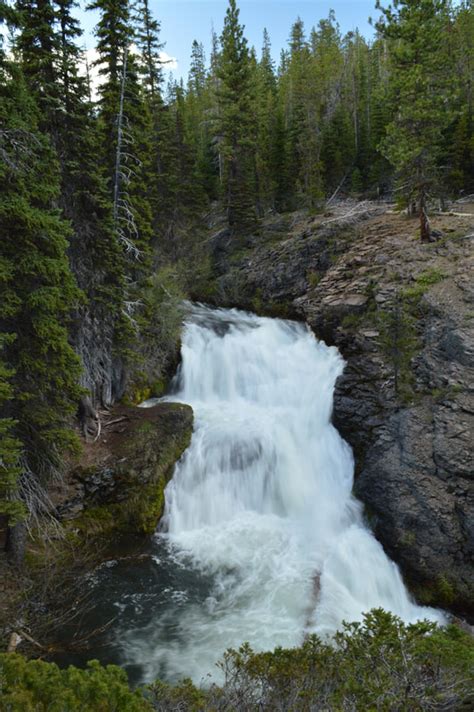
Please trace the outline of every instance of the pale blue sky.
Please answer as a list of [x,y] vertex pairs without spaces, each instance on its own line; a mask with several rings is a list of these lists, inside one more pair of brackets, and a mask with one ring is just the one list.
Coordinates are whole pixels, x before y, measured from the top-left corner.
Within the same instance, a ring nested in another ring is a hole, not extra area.
[[[238,1],[247,39],[260,51],[264,26],[269,30],[274,56],[277,60],[281,49],[286,46],[291,26],[298,16],[302,18],[308,31],[322,18],[328,17],[329,9],[333,8],[343,33],[358,28],[364,36],[370,37],[374,32],[368,23],[368,16],[379,14],[375,11],[375,0],[242,0]],[[193,38],[202,41],[209,55],[211,29],[213,25],[218,35],[221,32],[228,0],[150,0],[150,6],[155,17],[160,21],[162,30],[161,35],[167,54],[177,59],[178,65],[174,73],[178,77],[186,77],[189,66],[189,57]],[[88,49],[94,45],[90,34],[96,21],[97,14],[80,10],[80,17],[83,28],[87,31],[85,39]],[[81,0],[81,8],[85,7],[85,1]]]

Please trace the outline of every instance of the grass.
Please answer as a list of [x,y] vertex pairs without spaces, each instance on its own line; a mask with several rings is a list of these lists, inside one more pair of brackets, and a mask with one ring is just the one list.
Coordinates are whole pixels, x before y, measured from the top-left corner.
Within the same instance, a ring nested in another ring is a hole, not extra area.
[[402,291],[402,297],[411,305],[416,306],[430,287],[444,280],[446,276],[441,270],[434,268],[426,270],[418,275],[413,286],[406,288]]

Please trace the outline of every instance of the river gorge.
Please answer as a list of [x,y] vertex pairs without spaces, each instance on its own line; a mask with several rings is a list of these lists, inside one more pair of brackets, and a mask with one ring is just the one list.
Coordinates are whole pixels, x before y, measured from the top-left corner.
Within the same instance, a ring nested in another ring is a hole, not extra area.
[[[96,603],[93,616],[102,622],[114,618],[99,657],[123,664],[136,681],[150,681],[158,677],[174,681],[187,675],[199,684],[208,675],[220,679],[214,664],[226,649],[247,641],[257,650],[298,646],[307,634],[331,635],[346,621],[360,620],[364,612],[380,606],[408,622],[426,618],[442,623],[444,615],[437,610],[416,605],[405,588],[398,567],[389,559],[366,525],[361,503],[352,495],[354,461],[352,452],[331,423],[334,385],[345,364],[337,349],[317,340],[307,326],[296,322],[259,317],[238,310],[212,309],[195,304],[190,310],[183,335],[182,362],[166,400],[191,404],[196,417],[191,445],[178,464],[165,493],[165,512],[158,530],[141,556],[108,561],[88,580]],[[143,404],[154,406],[156,399]]]

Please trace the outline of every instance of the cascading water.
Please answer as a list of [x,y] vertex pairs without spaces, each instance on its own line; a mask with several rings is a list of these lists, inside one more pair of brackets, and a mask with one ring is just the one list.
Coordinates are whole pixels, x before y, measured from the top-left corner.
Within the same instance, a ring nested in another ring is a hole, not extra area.
[[[334,384],[344,365],[339,352],[317,341],[307,328],[294,322],[262,318],[232,310],[213,310],[194,306],[183,336],[182,363],[172,399],[191,404],[195,413],[195,430],[191,444],[167,488],[165,516],[155,542],[178,572],[194,572],[195,581],[182,584],[174,574],[167,589],[168,609],[140,626],[123,631],[119,639],[129,661],[145,670],[145,678],[190,676],[198,681],[215,670],[215,663],[225,649],[247,641],[258,650],[300,644],[307,633],[331,634],[345,621],[359,620],[364,612],[379,605],[408,621],[425,618],[442,621],[442,613],[415,605],[407,594],[398,570],[364,524],[360,503],[352,497],[353,460],[351,451],[330,422]],[[156,566],[163,564],[163,554],[155,556]]]

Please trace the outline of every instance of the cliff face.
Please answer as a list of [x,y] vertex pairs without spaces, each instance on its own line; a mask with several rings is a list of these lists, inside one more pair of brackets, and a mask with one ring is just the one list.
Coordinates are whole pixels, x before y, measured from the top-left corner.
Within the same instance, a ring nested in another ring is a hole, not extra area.
[[418,241],[416,223],[377,204],[343,205],[317,219],[295,214],[289,218],[272,218],[265,224],[262,235],[236,253],[225,231],[218,233],[213,239],[217,275],[213,299],[218,304],[232,304],[274,315],[297,316],[306,320],[317,336],[339,347],[348,364],[337,384],[334,405],[334,423],[354,449],[356,460],[355,494],[364,502],[373,531],[399,566],[419,601],[446,607],[468,617],[474,617],[474,469],[473,460],[474,408],[473,396],[474,356],[474,285],[472,277],[474,227],[473,206],[463,205],[464,215],[442,215],[434,220],[434,227],[442,233],[436,243],[424,245]]

